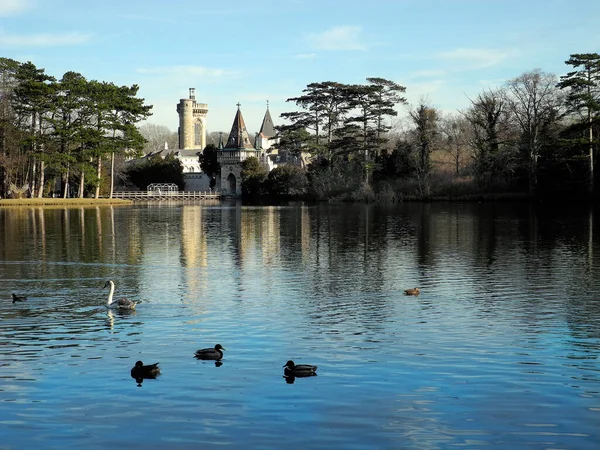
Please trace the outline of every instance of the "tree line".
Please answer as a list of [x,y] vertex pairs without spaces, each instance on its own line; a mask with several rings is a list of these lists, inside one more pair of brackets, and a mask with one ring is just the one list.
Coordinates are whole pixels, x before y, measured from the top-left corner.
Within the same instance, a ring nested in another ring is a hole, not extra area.
[[[58,195],[62,197],[75,196],[80,197],[92,195],[99,198],[101,186],[112,196],[114,173],[115,156],[142,149],[145,141],[136,125],[151,115],[152,106],[144,105],[144,99],[137,97],[139,86],[118,86],[111,82],[88,80],[81,74],[71,71],[67,72],[58,80],[30,62],[23,63],[7,58],[0,58],[0,197],[27,194],[33,197]],[[108,177],[104,166],[110,164]]]
[[[269,173],[253,159],[244,164],[242,186],[245,194],[301,195],[316,199],[397,200],[412,198],[455,198],[484,193],[497,194],[588,196],[596,191],[594,171],[600,131],[600,54],[572,54],[566,62],[570,71],[561,77],[537,69],[521,74],[495,89],[486,89],[470,100],[467,109],[445,114],[425,98],[412,107],[406,103],[406,87],[382,78],[367,78],[365,84],[345,84],[331,81],[310,83],[298,96],[287,99],[296,109],[281,115],[287,124],[278,127],[277,146],[280,156],[288,155],[288,167],[282,165]],[[32,196],[99,196],[101,189],[111,196],[115,178],[115,156],[138,152],[152,143],[154,152],[164,148],[165,140],[176,146],[176,134],[148,124],[137,125],[151,115],[151,107],[137,96],[138,86],[118,86],[113,83],[88,80],[77,72],[67,72],[58,80],[31,64],[0,57],[0,197],[27,192]],[[212,174],[218,173],[214,145],[201,155],[202,167]],[[134,177],[141,186],[151,179],[139,169]],[[177,172],[177,161],[167,161],[168,170]],[[408,108],[406,117],[397,118],[399,107]],[[154,167],[142,167],[147,173],[157,173]]]
[[[470,99],[470,106],[453,114],[443,113],[425,98],[408,111],[407,120],[393,122],[400,104],[406,106],[405,87],[381,78],[367,78],[364,85],[350,85],[334,82],[318,82],[307,85],[301,95],[286,100],[296,105],[297,110],[280,114],[289,123],[279,127],[279,152],[294,155],[300,160],[308,160],[304,179],[291,169],[281,170],[269,175],[253,160],[245,164],[246,194],[299,192],[317,199],[370,199],[399,200],[405,198],[452,198],[476,195],[507,193],[528,196],[588,196],[595,191],[594,167],[600,129],[600,54],[571,54],[566,63],[572,70],[561,77],[536,69],[511,79],[498,89],[487,89]],[[286,184],[280,177],[298,185]],[[268,178],[279,178],[277,184]]]

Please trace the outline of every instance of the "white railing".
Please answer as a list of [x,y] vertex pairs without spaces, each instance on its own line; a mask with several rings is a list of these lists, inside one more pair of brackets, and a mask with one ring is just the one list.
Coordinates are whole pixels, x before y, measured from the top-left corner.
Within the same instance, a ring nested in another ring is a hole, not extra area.
[[220,199],[222,196],[220,192],[202,191],[175,191],[177,192],[169,191],[164,192],[140,191],[118,191],[113,193],[113,198],[137,200],[151,200],[174,199]]

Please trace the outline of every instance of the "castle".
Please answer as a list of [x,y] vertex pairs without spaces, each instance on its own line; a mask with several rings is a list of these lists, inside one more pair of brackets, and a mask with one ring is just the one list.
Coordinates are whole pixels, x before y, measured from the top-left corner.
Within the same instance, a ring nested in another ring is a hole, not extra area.
[[[225,143],[221,137],[218,147],[218,161],[221,166],[221,170],[217,177],[215,189],[228,196],[241,196],[241,163],[249,157],[256,156],[269,172],[276,166],[277,150],[271,147],[275,142],[275,130],[268,105],[261,126],[260,131],[256,134],[254,144],[250,141],[239,103],[229,135]],[[179,149],[170,151],[182,162],[186,184],[185,191],[202,191],[210,189],[210,177],[201,171],[198,156],[206,146],[206,118],[208,111],[208,105],[204,103],[197,103],[195,97],[195,88],[189,88],[189,98],[180,100],[176,108],[179,118],[178,136],[179,140]]]

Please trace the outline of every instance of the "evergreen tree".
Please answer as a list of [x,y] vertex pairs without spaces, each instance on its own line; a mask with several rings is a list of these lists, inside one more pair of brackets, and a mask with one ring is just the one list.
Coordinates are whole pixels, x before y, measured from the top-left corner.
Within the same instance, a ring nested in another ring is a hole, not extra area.
[[[287,99],[288,102],[293,102],[305,111],[298,111],[282,113],[281,117],[292,122],[289,126],[280,127],[281,131],[300,129],[313,131],[314,143],[305,142],[307,150],[319,155],[324,154],[334,138],[335,131],[340,125],[348,109],[348,104],[345,92],[346,86],[340,83],[327,81],[323,82],[310,83],[304,90],[302,96]],[[325,143],[323,143],[322,133],[325,133]]]
[[0,198],[5,197],[8,191],[9,175],[8,173],[16,168],[16,164],[12,164],[13,156],[10,151],[16,147],[15,143],[18,138],[18,130],[15,124],[15,112],[13,108],[12,98],[17,84],[16,74],[20,64],[18,61],[7,58],[0,58]]
[[183,167],[180,161],[172,153],[163,158],[158,155],[153,156],[142,161],[130,165],[126,172],[129,180],[141,190],[146,190],[148,186],[153,183],[175,183],[181,191],[185,188],[185,182],[183,172]]
[[410,112],[410,116],[414,123],[415,127],[414,133],[415,137],[416,145],[418,149],[418,174],[421,179],[425,178],[431,170],[431,163],[430,156],[433,151],[435,142],[439,134],[439,125],[440,115],[438,111],[422,102],[415,109]]
[[256,157],[253,156],[246,159],[242,162],[242,169],[241,173],[242,183],[242,195],[247,198],[255,197],[262,192],[263,184],[267,178],[267,171],[265,168]]
[[285,165],[279,166],[270,171],[267,178],[267,188],[270,194],[279,195],[291,195],[295,196],[305,194],[308,186],[306,174],[304,170],[297,166],[287,164]]
[[594,154],[597,143],[594,137],[594,126],[600,120],[600,55],[596,53],[587,53],[585,54],[572,54],[566,64],[573,66],[574,70],[561,77],[558,86],[562,89],[567,89],[567,104],[571,112],[580,115],[579,119],[574,126],[579,127],[587,131],[588,159],[589,174],[588,179],[588,188],[590,193],[594,193]]
[[302,160],[302,153],[311,149],[309,143],[311,139],[310,133],[305,128],[292,128],[278,127],[278,140],[272,147],[278,150],[278,155],[285,158],[294,157]]
[[369,175],[374,168],[372,160],[381,153],[382,146],[385,141],[383,136],[391,128],[384,121],[385,117],[397,116],[397,112],[394,108],[397,103],[404,103],[405,99],[399,96],[398,92],[404,92],[405,88],[383,78],[368,78],[369,85],[352,85],[347,87],[345,91],[350,112],[344,123],[344,130],[339,130],[343,140],[347,141],[354,135],[356,142],[355,148],[361,150],[364,167],[365,181],[369,183]]
[[[140,86],[136,85],[128,86],[116,86],[111,83],[102,83],[101,96],[104,100],[102,104],[104,112],[102,116],[104,120],[101,126],[101,141],[97,157],[97,177],[101,176],[101,161],[102,157],[109,154],[111,166],[110,197],[112,198],[114,183],[114,161],[116,153],[123,154],[127,151],[140,152],[146,142],[136,125],[150,116],[152,107],[144,104],[144,99],[136,97]],[[96,187],[96,199],[99,194],[99,181]]]
[[65,199],[69,194],[72,169],[78,164],[78,156],[82,147],[85,133],[85,116],[82,110],[82,102],[88,94],[88,82],[81,74],[70,71],[65,73],[55,86],[54,113],[50,121],[53,127],[53,135],[55,152],[51,155],[48,162],[51,169],[59,173],[62,177],[62,195]]
[[379,118],[379,110],[376,106],[375,102],[376,98],[376,88],[371,85],[352,85],[347,87],[346,92],[351,112],[344,122],[345,128],[340,134],[347,139],[351,136],[355,136],[356,144],[355,148],[362,153],[363,161],[365,168],[365,180],[368,181],[370,169],[368,165],[370,162],[370,155],[378,148],[377,135],[377,129],[372,125],[378,122]]
[[26,173],[24,181],[30,183],[31,195],[41,197],[43,193],[45,166],[45,157],[44,153],[48,132],[50,128],[47,120],[53,107],[53,88],[51,84],[56,79],[46,74],[44,69],[39,69],[30,61],[19,66],[16,72],[17,85],[14,90],[13,108],[16,112],[19,126],[26,136],[23,142],[29,157],[29,169]]
[[383,135],[391,129],[390,125],[385,123],[384,118],[387,116],[397,116],[397,111],[393,108],[399,104],[406,104],[407,102],[405,97],[401,95],[406,91],[406,87],[400,85],[392,81],[383,78],[375,77],[368,77],[367,80],[370,84],[375,87],[373,94],[377,99],[375,106],[376,122],[376,137],[378,145],[381,146],[384,142]]
[[213,144],[208,144],[203,151],[199,155],[199,160],[201,169],[211,178],[210,184],[210,188],[213,189],[216,184],[216,176],[220,173],[221,167],[218,161],[218,151],[217,147]]

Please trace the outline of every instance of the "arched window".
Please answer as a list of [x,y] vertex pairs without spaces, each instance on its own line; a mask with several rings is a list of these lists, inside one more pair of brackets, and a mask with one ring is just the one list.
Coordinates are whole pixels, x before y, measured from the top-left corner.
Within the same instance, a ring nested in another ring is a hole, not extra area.
[[238,193],[237,192],[237,187],[236,178],[234,174],[230,173],[227,178],[228,189],[229,193],[234,194]]
[[200,122],[196,122],[194,128],[194,145],[201,145],[202,143],[202,123]]

